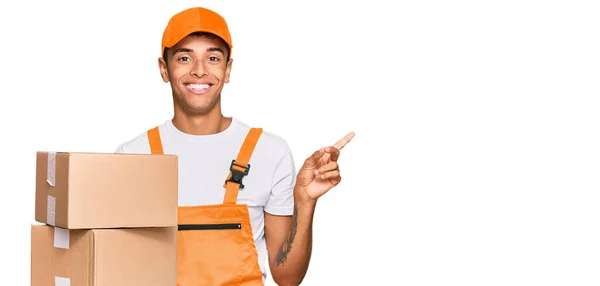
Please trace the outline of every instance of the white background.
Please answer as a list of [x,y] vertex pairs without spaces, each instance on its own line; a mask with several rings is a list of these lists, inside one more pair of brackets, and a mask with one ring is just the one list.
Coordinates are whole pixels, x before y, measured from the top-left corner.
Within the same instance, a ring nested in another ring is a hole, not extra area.
[[340,160],[343,183],[321,199],[316,214],[312,263],[303,285],[584,285],[600,285],[600,117],[598,96],[600,89],[600,10],[594,1],[313,1],[212,1],[128,1],[123,5],[113,1],[3,1],[0,8],[1,55],[0,114],[2,118],[2,244],[0,277],[14,279],[5,285],[29,285],[30,229],[34,214],[35,150],[113,152],[117,145],[173,116],[169,86],[160,80],[157,63],[163,29],[172,14],[197,4],[217,10],[229,21],[234,42],[232,82],[224,88],[224,113],[283,136],[293,149],[297,164],[319,147],[331,144],[351,130],[357,137],[344,149]]

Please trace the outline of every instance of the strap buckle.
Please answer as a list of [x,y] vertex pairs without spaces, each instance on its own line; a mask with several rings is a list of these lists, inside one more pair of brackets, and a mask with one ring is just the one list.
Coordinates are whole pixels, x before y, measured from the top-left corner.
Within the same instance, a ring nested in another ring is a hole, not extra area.
[[[228,182],[230,182],[239,184],[239,187],[243,189],[244,185],[242,184],[242,180],[244,176],[248,175],[250,167],[250,163],[246,166],[241,165],[235,163],[235,159],[232,161],[230,166],[231,176],[228,180],[225,181],[225,185]],[[234,166],[236,166],[244,169],[244,171],[240,171],[240,170],[234,168]]]

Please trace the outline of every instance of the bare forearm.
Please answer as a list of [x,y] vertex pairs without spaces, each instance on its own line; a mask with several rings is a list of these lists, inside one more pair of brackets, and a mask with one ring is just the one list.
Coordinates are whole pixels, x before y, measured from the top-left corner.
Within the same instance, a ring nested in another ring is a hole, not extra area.
[[278,280],[279,285],[298,285],[303,279],[308,269],[312,250],[312,226],[315,207],[315,203],[307,203],[297,202],[294,208],[294,212],[290,228],[290,232],[282,244],[275,258],[276,268],[274,272],[274,278]]

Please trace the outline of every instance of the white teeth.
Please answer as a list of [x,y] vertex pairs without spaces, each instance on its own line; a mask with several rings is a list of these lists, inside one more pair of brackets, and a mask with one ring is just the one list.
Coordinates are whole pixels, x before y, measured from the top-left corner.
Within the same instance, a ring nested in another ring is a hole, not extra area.
[[207,84],[188,84],[187,87],[191,89],[197,90],[201,90],[209,88],[209,85]]

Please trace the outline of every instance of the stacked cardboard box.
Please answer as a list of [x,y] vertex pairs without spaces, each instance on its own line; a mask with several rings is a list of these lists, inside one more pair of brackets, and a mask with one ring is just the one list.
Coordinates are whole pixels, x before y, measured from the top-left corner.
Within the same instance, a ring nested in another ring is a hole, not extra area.
[[31,286],[176,286],[177,195],[178,181],[177,156],[160,155],[95,153],[37,152],[35,218],[38,223],[31,226]]

